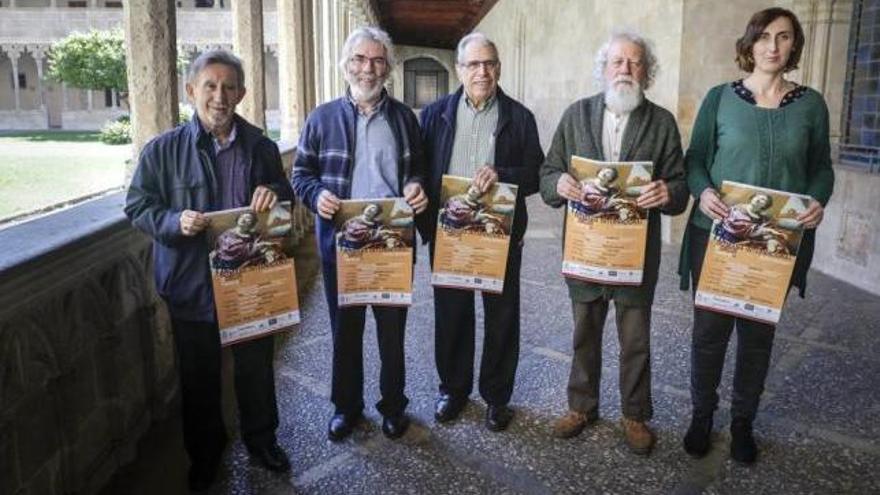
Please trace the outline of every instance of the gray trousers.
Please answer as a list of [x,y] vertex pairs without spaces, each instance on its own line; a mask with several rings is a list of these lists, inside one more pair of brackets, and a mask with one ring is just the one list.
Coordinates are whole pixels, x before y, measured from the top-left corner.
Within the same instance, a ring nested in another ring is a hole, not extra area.
[[[616,318],[620,348],[619,361],[619,382],[622,412],[625,417],[639,421],[649,421],[653,414],[651,390],[650,339],[651,306],[628,306],[615,303]],[[570,410],[586,413],[589,417],[598,414],[602,360],[602,339],[604,326],[610,303],[602,298],[589,302],[572,301],[574,324],[573,349],[573,359],[567,391]]]

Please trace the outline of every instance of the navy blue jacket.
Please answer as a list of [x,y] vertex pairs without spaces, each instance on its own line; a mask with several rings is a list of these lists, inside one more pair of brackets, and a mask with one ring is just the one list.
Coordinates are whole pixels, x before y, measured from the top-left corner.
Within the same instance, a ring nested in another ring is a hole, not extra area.
[[[356,129],[358,112],[346,95],[317,107],[309,116],[302,131],[297,150],[291,181],[296,193],[313,212],[317,213],[317,198],[325,188],[341,199],[350,199],[351,179],[355,165]],[[412,181],[423,185],[424,167],[424,156],[418,123],[411,109],[388,95],[387,100],[378,111],[382,111],[390,125],[397,147],[398,193],[401,197],[404,186]],[[317,216],[316,220],[319,247],[322,260],[325,264],[335,264],[335,229],[333,221]]]
[[[180,231],[179,220],[182,210],[205,212],[219,210],[219,191],[214,169],[215,154],[211,136],[203,130],[195,115],[189,123],[163,133],[146,144],[140,155],[138,165],[128,191],[124,210],[133,225],[153,238],[153,260],[157,293],[166,300],[171,316],[178,319],[193,321],[216,321],[208,257],[210,249],[204,233],[192,237],[184,236]],[[285,177],[278,147],[257,128],[235,115],[236,139],[245,151],[244,156],[250,160],[249,198],[259,184],[276,191],[279,200],[293,200],[293,193]]]
[[[544,160],[534,116],[526,107],[509,97],[498,87],[496,95],[499,112],[497,127],[495,131],[495,151],[494,166],[501,182],[511,183],[519,186],[516,203],[512,233],[512,240],[517,242],[522,239],[527,226],[528,216],[525,204],[526,197],[539,191],[539,169]],[[427,193],[430,201],[428,211],[416,220],[420,233],[425,243],[434,239],[441,191],[442,175],[448,172],[455,135],[456,115],[459,101],[463,94],[461,86],[455,93],[445,96],[424,109],[421,114],[421,127],[428,163]]]

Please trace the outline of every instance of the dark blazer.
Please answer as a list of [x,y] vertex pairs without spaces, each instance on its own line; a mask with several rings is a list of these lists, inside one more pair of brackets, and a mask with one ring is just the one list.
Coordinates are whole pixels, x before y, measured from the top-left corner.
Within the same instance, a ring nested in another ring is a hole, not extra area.
[[[141,152],[136,170],[126,196],[125,213],[135,226],[153,238],[153,260],[157,293],[165,299],[172,317],[192,321],[214,321],[216,317],[208,261],[209,248],[204,233],[190,238],[180,233],[179,220],[181,212],[188,209],[202,212],[219,210],[219,191],[214,169],[214,150],[211,136],[202,129],[196,115],[189,123],[163,133],[146,144]],[[245,151],[244,156],[250,160],[249,197],[259,184],[271,188],[278,196],[278,200],[293,200],[293,192],[284,174],[280,154],[276,143],[264,136],[261,130],[235,115],[237,138]]]
[[[498,123],[495,132],[495,153],[494,166],[501,182],[511,183],[519,186],[516,203],[512,233],[512,241],[521,241],[527,226],[528,216],[525,204],[525,197],[538,192],[538,170],[545,157],[540,145],[536,123],[532,112],[498,88],[496,95],[499,112]],[[426,184],[429,201],[428,211],[418,219],[417,224],[424,243],[433,240],[436,227],[441,191],[442,175],[448,172],[455,135],[456,114],[460,98],[464,95],[461,86],[455,93],[445,96],[424,109],[421,114],[421,129],[428,163]]]

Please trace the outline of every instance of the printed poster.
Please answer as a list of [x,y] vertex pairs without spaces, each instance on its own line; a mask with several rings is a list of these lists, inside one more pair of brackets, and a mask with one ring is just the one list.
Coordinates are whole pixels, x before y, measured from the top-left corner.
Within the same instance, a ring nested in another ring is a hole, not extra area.
[[336,228],[336,246],[338,306],[364,305],[381,305],[398,306],[411,305],[412,299],[414,220],[413,211],[403,198],[385,198],[387,199],[344,200],[340,209],[334,217]]
[[652,181],[653,164],[649,162],[603,162],[572,156],[569,173],[581,183],[581,201],[569,201],[566,213],[562,272],[564,276],[597,283],[619,285],[640,285],[643,279],[648,223],[648,211],[637,206],[636,201],[644,186]]
[[221,345],[225,346],[288,329],[300,321],[300,316],[291,234],[292,225],[291,202],[280,202],[270,212],[256,213],[248,207],[207,213],[211,223],[206,233],[212,249],[209,256],[214,296],[220,330]]
[[504,183],[497,183],[484,194],[472,184],[472,179],[447,175],[442,176],[441,202],[435,239],[432,280],[434,286],[479,290],[495,293],[503,292],[505,274],[518,186]]
[[723,181],[720,192],[722,199],[730,208],[727,217],[713,224],[695,297],[695,305],[702,308],[775,325],[779,320],[790,282],[803,233],[803,227],[795,218],[807,209],[811,197],[727,181]]

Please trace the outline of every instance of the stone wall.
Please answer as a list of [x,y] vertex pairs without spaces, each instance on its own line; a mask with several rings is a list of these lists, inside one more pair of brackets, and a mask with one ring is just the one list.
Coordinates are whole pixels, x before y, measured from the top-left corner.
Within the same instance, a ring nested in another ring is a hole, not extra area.
[[132,230],[121,212],[123,193],[118,194],[0,232],[0,242],[6,247],[0,257],[0,438],[0,493],[67,493],[96,491],[119,466],[133,458],[137,441],[154,419],[166,413],[176,391],[173,350],[167,315],[153,289],[148,239]]
[[[177,386],[172,334],[165,306],[154,290],[149,238],[131,228],[122,211],[125,193],[121,192],[0,231],[0,336],[0,494],[96,493],[119,467],[133,460],[138,442],[155,419],[165,416],[175,401]],[[295,238],[298,243],[313,227],[313,215],[298,205],[293,216]],[[294,149],[288,145],[280,149],[288,173]],[[305,276],[300,281],[300,294],[305,294]]]
[[835,170],[835,192],[827,206],[823,223],[817,231],[817,246],[813,266],[822,272],[842,279],[875,294],[880,294],[880,220],[880,196],[877,192],[880,188],[880,175],[867,173],[863,170],[839,166]]

